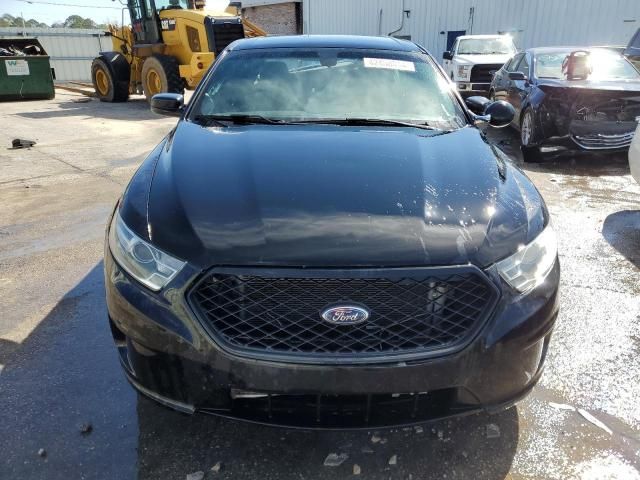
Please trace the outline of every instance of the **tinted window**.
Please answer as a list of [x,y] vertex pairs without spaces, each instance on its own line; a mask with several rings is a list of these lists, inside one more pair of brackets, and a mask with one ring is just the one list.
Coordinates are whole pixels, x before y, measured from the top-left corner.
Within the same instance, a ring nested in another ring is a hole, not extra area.
[[526,54],[522,56],[522,60],[521,60],[516,69],[516,71],[521,72],[528,78],[530,75],[530,70],[527,55],[526,57]]
[[415,53],[330,48],[332,49],[261,49],[232,52],[219,63],[208,80],[194,107],[192,117],[199,115],[228,115],[237,114],[258,115],[289,121],[299,120],[361,118],[399,120],[424,123],[445,128],[454,128],[467,124],[464,115],[452,92],[449,84],[428,56]]
[[634,49],[636,50],[640,50],[640,29],[638,29],[631,41],[629,45],[629,47]]
[[516,71],[516,68],[518,64],[523,57],[525,53],[520,53],[513,57],[508,63],[505,67],[505,71],[511,72]]
[[166,9],[173,9],[178,8],[187,9],[189,8],[189,4],[188,0],[154,0],[155,5],[158,11]]

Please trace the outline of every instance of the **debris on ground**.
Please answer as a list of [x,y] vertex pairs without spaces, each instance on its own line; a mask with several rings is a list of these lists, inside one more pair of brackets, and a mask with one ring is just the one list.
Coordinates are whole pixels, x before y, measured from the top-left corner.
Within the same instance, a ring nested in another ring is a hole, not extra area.
[[30,148],[37,144],[36,143],[36,142],[32,140],[15,138],[17,139],[12,140],[12,149]]
[[377,434],[374,434],[371,438],[371,442],[375,444],[380,442],[381,441],[381,437]]
[[391,465],[397,465],[397,456],[395,453],[393,456],[392,455],[388,461],[388,464]]
[[212,472],[214,473],[218,473],[221,471],[222,467],[222,464],[219,460],[211,469]]
[[37,45],[27,45],[21,48],[14,45],[8,45],[10,46],[0,48],[0,56],[33,56],[42,54],[42,48]]
[[361,448],[361,452],[364,453],[369,454],[373,454],[374,452],[374,450],[368,446],[364,446]]
[[343,463],[348,459],[348,454],[344,453],[337,454],[335,453],[330,453],[325,459],[323,465],[329,467],[335,467],[339,466]]
[[575,407],[574,407],[570,405],[552,402],[549,402],[549,406],[551,406],[553,408],[563,410],[569,410],[574,411],[576,410]]
[[198,472],[191,473],[186,475],[186,480],[203,480],[204,476],[204,472],[202,471],[196,471]]
[[414,429],[415,433],[420,434],[422,434],[424,431],[422,426],[415,426]]
[[87,103],[91,101],[91,98],[87,97],[79,97],[81,98],[76,98],[72,99],[72,102],[75,103]]
[[441,430],[437,430],[437,436],[439,440],[443,440],[444,436],[444,432]]
[[495,424],[487,424],[486,427],[486,438],[491,439],[500,437],[501,434],[499,426]]
[[353,475],[360,475],[361,473],[361,468],[358,464],[354,464],[353,467]]
[[45,449],[44,448],[40,448],[37,453],[38,453],[39,456],[43,458],[47,456],[47,453]]
[[88,423],[82,423],[79,428],[81,434],[83,435],[87,435],[91,433],[93,429],[93,428],[92,424],[87,422]]
[[588,421],[605,431],[612,436],[613,433],[611,429],[601,421],[585,410],[583,409],[577,409],[577,412]]

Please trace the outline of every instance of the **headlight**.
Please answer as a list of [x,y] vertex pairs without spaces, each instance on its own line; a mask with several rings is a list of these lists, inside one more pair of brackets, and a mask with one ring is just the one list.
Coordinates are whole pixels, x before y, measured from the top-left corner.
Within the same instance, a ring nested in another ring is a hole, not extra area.
[[164,287],[183,267],[185,263],[159,250],[140,238],[129,229],[121,218],[117,211],[110,226],[109,239],[110,249],[117,263],[128,273],[138,281],[152,290],[157,291]]
[[557,254],[557,243],[555,233],[549,224],[533,241],[519,249],[516,253],[496,264],[497,269],[501,277],[514,288],[521,293],[525,293],[541,284],[553,267]]
[[471,65],[459,65],[458,68],[458,76],[461,77],[465,77],[469,76],[471,68]]

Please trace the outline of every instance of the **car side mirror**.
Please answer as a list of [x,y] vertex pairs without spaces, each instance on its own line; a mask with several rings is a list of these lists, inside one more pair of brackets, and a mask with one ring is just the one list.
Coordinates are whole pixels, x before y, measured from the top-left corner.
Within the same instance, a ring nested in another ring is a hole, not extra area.
[[509,79],[515,81],[527,81],[527,77],[522,72],[516,71],[514,72],[509,72],[508,75]]
[[487,98],[480,96],[473,96],[465,99],[465,102],[470,111],[475,114],[474,120],[476,123],[485,122],[494,127],[501,128],[508,126],[512,122],[515,117],[515,110],[512,105],[504,101],[500,100],[492,102]]
[[157,114],[168,116],[174,116],[178,117],[182,115],[184,107],[184,98],[182,94],[168,93],[161,93],[153,96],[151,99],[150,105],[151,111]]
[[515,117],[515,109],[510,103],[500,100],[491,102],[486,106],[484,113],[485,116],[489,117],[487,121],[492,127],[501,128],[509,126]]
[[480,115],[484,114],[486,107],[492,102],[488,98],[480,96],[472,96],[465,99],[465,103],[471,112],[476,113],[474,114]]
[[448,51],[445,51],[443,54],[443,59],[447,60],[451,60],[453,59],[453,55],[452,52]]

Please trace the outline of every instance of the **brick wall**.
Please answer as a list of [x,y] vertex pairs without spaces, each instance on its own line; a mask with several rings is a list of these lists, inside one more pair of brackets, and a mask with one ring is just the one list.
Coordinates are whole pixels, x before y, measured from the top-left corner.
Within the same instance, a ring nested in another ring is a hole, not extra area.
[[296,2],[285,3],[243,8],[243,17],[256,24],[263,29],[270,35],[290,35],[298,33],[298,24],[296,14]]

